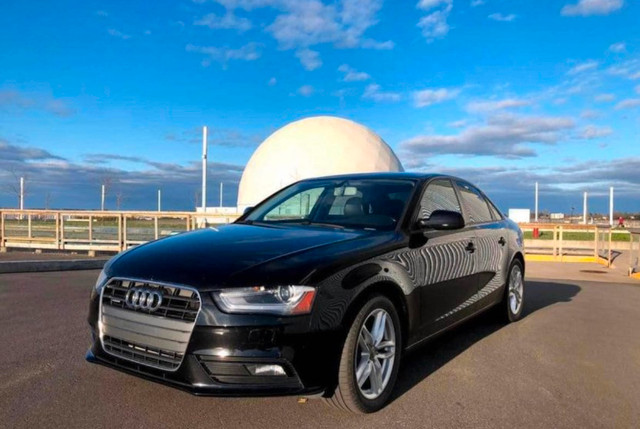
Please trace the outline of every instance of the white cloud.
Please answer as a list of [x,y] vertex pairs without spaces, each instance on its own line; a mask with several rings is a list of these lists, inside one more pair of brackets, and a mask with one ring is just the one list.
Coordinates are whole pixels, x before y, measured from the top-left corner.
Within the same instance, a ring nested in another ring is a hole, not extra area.
[[274,77],[273,77],[269,79],[268,84],[270,86],[275,86],[277,83],[277,79]]
[[515,20],[517,16],[514,14],[510,14],[506,15],[501,13],[495,13],[488,15],[488,18],[492,20],[504,22],[510,22]]
[[617,62],[606,70],[609,74],[616,76],[623,77],[628,79],[635,80],[640,79],[640,58],[634,58],[626,60]]
[[346,64],[342,64],[342,65],[338,67],[338,71],[344,73],[343,81],[348,82],[360,81],[364,81],[369,79],[372,77],[368,73],[360,72]]
[[226,15],[220,16],[213,13],[210,13],[195,21],[194,20],[194,25],[201,26],[206,26],[212,29],[235,29],[241,32],[251,29],[252,25],[251,21],[246,18],[236,16],[232,11],[227,11]]
[[304,85],[300,87],[297,92],[301,95],[305,97],[308,97],[314,94],[315,90],[313,86],[309,85]]
[[496,111],[520,107],[531,105],[531,101],[521,99],[511,98],[497,100],[479,101],[475,101],[468,103],[466,107],[468,111],[476,113],[491,113]]
[[382,91],[380,85],[373,83],[367,86],[363,94],[363,98],[372,100],[378,102],[396,102],[400,100],[401,96],[399,93]]
[[320,57],[318,52],[308,49],[299,49],[295,54],[300,61],[304,68],[309,71],[312,71],[322,66],[323,63]]
[[472,0],[470,4],[471,6],[472,7],[476,7],[485,4],[485,1],[483,0]]
[[562,117],[536,116],[519,116],[502,114],[490,117],[485,125],[477,125],[468,127],[456,135],[423,135],[417,136],[401,143],[400,148],[411,156],[429,156],[439,154],[483,155],[497,156],[503,158],[519,158],[536,156],[536,152],[527,144],[536,143],[553,145],[565,138],[565,132],[575,127],[574,121],[570,118]]
[[608,136],[614,133],[612,127],[599,127],[592,125],[588,125],[583,128],[579,134],[579,138],[586,139],[594,139]]
[[447,127],[448,126],[452,128],[463,128],[467,126],[468,124],[468,120],[464,119],[460,119],[462,120],[459,120],[447,123]]
[[592,70],[597,68],[599,64],[597,61],[592,60],[588,60],[588,61],[583,62],[576,65],[570,69],[567,73],[569,75],[573,75],[581,73],[587,71]]
[[586,110],[582,111],[580,115],[582,118],[589,119],[594,119],[599,117],[601,113],[595,110],[587,109]]
[[280,2],[273,2],[282,11],[270,25],[266,28],[284,49],[304,48],[318,44],[331,43],[340,48],[352,48],[359,47],[373,49],[390,49],[394,46],[392,41],[379,42],[364,37],[364,33],[378,22],[376,16],[382,5],[382,0],[342,0],[334,4],[325,4],[318,0],[284,0]]
[[206,67],[210,65],[212,61],[220,62],[226,65],[227,62],[231,60],[252,61],[257,60],[261,55],[258,44],[250,43],[239,48],[218,47],[210,46],[198,46],[190,44],[186,45],[186,51],[199,53],[205,55],[205,59],[202,61],[202,65]]
[[452,0],[420,0],[417,5],[417,8],[425,10],[428,10],[437,7],[441,5],[448,5],[452,4]]
[[59,99],[47,94],[40,94],[26,93],[12,89],[0,89],[0,111],[5,110],[20,112],[26,110],[42,110],[53,114],[57,116],[65,117],[73,115],[76,111],[63,100]]
[[620,53],[626,51],[626,44],[623,42],[617,42],[619,43],[615,43],[609,46],[609,51],[617,53]]
[[119,39],[126,40],[131,38],[131,36],[127,34],[125,34],[115,29],[111,28],[107,30],[108,34],[114,37],[121,38]]
[[450,27],[447,20],[453,4],[449,3],[443,9],[435,11],[421,18],[418,23],[417,26],[422,29],[422,33],[429,44],[437,39],[442,38],[448,34]]
[[561,10],[561,14],[565,16],[578,16],[607,15],[621,8],[624,4],[624,0],[579,0],[578,3],[565,5]]
[[414,105],[419,108],[429,106],[433,104],[440,103],[454,98],[460,93],[460,89],[453,89],[440,88],[436,89],[426,89],[413,92]]
[[[212,0],[230,10],[238,9],[251,10],[259,8],[271,6],[275,7],[283,3],[283,0]],[[207,0],[192,0],[196,3],[203,3]]]
[[635,87],[635,92],[640,95],[640,85],[639,85]]
[[365,39],[361,42],[360,46],[366,49],[381,50],[390,50],[395,47],[395,43],[391,40],[380,42],[370,39]]
[[615,105],[615,110],[628,109],[634,108],[640,106],[640,98],[630,98],[622,100]]
[[594,97],[594,100],[597,102],[610,102],[615,100],[615,95],[610,93],[602,93],[604,94],[599,94]]

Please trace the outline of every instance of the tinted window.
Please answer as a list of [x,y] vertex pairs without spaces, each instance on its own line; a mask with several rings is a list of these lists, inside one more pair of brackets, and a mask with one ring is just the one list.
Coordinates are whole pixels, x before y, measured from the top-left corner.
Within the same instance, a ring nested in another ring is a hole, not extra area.
[[410,181],[386,179],[366,179],[346,180],[333,180],[301,182],[283,190],[265,201],[248,215],[245,221],[252,222],[330,226],[341,226],[353,228],[392,229],[400,219],[414,188],[414,183]]
[[419,219],[428,219],[435,210],[446,210],[461,213],[460,205],[451,182],[448,180],[437,180],[430,183],[424,193],[420,204]]
[[306,218],[311,212],[325,188],[322,187],[309,189],[294,195],[267,213],[264,217],[265,220],[301,219],[302,218]]
[[489,222],[493,220],[489,207],[487,202],[480,192],[474,187],[464,182],[457,182],[457,183],[463,203],[467,209],[470,223],[478,223]]
[[499,220],[503,219],[503,217],[500,211],[490,202],[489,203],[489,207],[493,216],[495,220]]

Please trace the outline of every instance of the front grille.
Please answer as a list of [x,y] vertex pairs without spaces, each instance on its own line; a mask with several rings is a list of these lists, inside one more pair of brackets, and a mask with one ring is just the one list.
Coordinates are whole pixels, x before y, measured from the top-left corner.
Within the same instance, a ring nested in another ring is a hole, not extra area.
[[132,361],[162,369],[173,370],[177,369],[180,365],[184,356],[183,354],[173,352],[169,352],[147,346],[135,344],[121,339],[108,336],[103,336],[103,342],[105,351]]
[[[100,336],[103,348],[108,353],[114,356],[155,368],[172,371],[177,369],[183,361],[188,344],[201,304],[200,297],[197,291],[183,287],[136,280],[120,279],[112,279],[103,288],[100,300]],[[135,287],[162,293],[162,303],[156,310],[129,307],[125,301],[128,290]]]
[[[201,304],[198,293],[193,290],[172,286],[160,285],[148,282],[117,279],[113,279],[104,288],[102,296],[102,304],[111,306],[167,318],[194,322]],[[125,297],[129,289],[135,287],[142,287],[148,289],[157,289],[161,291],[163,295],[163,302],[161,306],[153,312],[142,309],[132,309],[128,308],[125,302]]]

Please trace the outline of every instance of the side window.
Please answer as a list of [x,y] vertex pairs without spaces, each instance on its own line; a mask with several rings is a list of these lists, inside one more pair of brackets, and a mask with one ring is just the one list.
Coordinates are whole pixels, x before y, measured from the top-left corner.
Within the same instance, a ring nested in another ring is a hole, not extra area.
[[451,182],[448,180],[436,180],[430,183],[429,183],[421,199],[418,218],[421,219],[429,218],[435,210],[446,210],[461,213],[460,205]]
[[464,205],[467,209],[470,223],[478,223],[491,222],[493,219],[487,202],[480,192],[475,187],[463,182],[456,182]]
[[492,214],[495,220],[499,220],[503,219],[503,215],[501,213],[493,204],[494,203],[489,202],[489,207]]

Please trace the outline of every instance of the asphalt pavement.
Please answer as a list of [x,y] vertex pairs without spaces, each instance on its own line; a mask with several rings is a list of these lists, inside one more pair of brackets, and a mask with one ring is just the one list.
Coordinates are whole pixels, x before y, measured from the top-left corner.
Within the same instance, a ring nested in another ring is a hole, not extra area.
[[86,319],[89,295],[98,271],[75,271],[20,274],[0,274],[0,428],[129,428],[133,427],[168,428],[303,428],[310,427],[371,428],[464,428],[540,427],[553,428],[640,428],[640,284],[532,278],[526,284],[525,318],[514,324],[503,326],[487,315],[475,319],[404,357],[392,404],[374,415],[354,416],[328,407],[317,399],[299,405],[295,398],[203,398],[86,362],[83,357],[90,343]]

